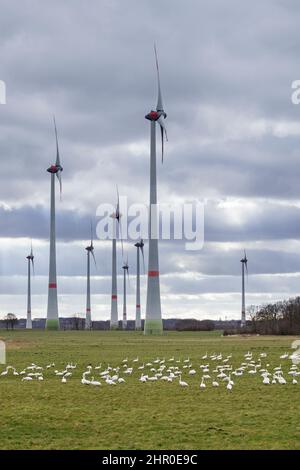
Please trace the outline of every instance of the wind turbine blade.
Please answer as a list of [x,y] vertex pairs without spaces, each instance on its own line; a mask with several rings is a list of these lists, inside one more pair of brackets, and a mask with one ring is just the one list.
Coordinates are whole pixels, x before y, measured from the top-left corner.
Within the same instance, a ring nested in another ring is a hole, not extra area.
[[123,249],[123,240],[122,231],[121,218],[119,210],[119,196],[118,185],[116,185],[117,193],[117,202],[116,215],[116,219],[118,222],[119,231],[121,240],[122,256],[123,257],[124,250]]
[[93,250],[91,250],[91,252],[94,262],[96,268],[97,270],[97,265],[95,257]]
[[160,125],[163,130],[165,135],[166,141],[168,141],[167,131],[166,128],[164,118],[162,114],[157,121]]
[[60,158],[58,142],[57,130],[55,116],[53,116],[54,124],[55,133],[56,143],[56,153],[57,151],[56,160],[56,166],[61,166],[60,162]]
[[144,252],[143,245],[140,246],[140,247],[142,255],[143,263],[143,269],[145,275],[145,265]]
[[158,61],[158,57],[155,43],[154,45],[154,48],[156,65],[157,73],[158,91],[157,110],[158,111],[163,111],[163,105],[161,89],[160,80],[159,65]]
[[127,266],[127,271],[128,285],[130,288],[130,284],[129,271],[129,267],[127,263],[128,268]]
[[61,172],[62,168],[61,166],[59,150],[58,139],[56,123],[55,116],[53,116],[54,125],[56,144],[56,166],[58,169],[56,175],[59,182],[60,188],[60,198],[61,200],[62,189],[62,185]]
[[31,240],[31,249],[30,256],[30,260],[32,264],[33,276],[34,274],[34,258],[33,253],[32,238]]
[[163,116],[161,115],[159,119],[158,118],[158,122],[160,126],[161,136],[162,154],[162,162],[163,164],[164,150],[164,138],[165,136],[167,142],[168,140],[166,127],[165,125]]
[[90,222],[91,236],[91,247],[93,247],[93,228],[92,221]]
[[123,243],[122,228],[121,221],[119,217],[118,221],[120,236],[121,241],[122,257],[123,257],[124,250],[123,247]]
[[161,137],[162,153],[162,163],[163,165],[164,151],[164,139],[163,128],[164,127],[160,126],[161,133]]
[[119,216],[119,194],[118,185],[116,185],[117,197],[117,201],[116,214],[118,218]]
[[57,170],[59,171],[56,174],[57,178],[59,182],[60,188],[60,198],[61,200],[62,190],[62,183],[61,174],[61,170]]

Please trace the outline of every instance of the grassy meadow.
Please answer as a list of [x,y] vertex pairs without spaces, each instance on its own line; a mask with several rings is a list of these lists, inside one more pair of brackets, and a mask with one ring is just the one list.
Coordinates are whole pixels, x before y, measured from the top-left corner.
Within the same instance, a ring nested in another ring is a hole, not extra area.
[[[21,376],[0,376],[0,449],[300,449],[300,379],[298,385],[291,385],[291,377],[286,374],[292,361],[278,359],[285,351],[291,352],[292,337],[222,337],[220,332],[203,333],[193,332],[169,332],[160,337],[144,337],[140,332],[30,331],[20,331],[9,332],[0,330],[0,339],[5,341],[7,350],[7,364],[15,367],[19,371],[32,363],[44,367],[44,381],[21,381]],[[235,377],[232,391],[226,390],[226,384],[220,382],[220,387],[213,388],[209,379],[205,389],[199,388],[201,374],[199,364],[210,364],[210,375],[216,364],[200,359],[205,353],[222,353],[224,358],[232,353],[230,361],[234,366],[240,365],[247,350],[252,352],[255,360],[264,351],[268,356],[263,361],[270,364],[270,370],[281,364],[288,384],[263,385],[260,374]],[[138,379],[142,373],[137,367],[158,357],[167,361],[173,356],[182,360],[189,358],[197,372],[195,376],[189,376],[185,368],[182,377],[190,385],[185,388],[179,386],[178,380],[171,383],[161,381],[140,383]],[[125,376],[126,383],[111,387],[99,378],[99,371],[94,370],[92,375],[103,383],[100,388],[80,384],[82,373],[90,363],[93,367],[102,362],[102,371],[107,364],[117,367],[125,357],[134,368],[132,376]],[[61,383],[61,377],[54,376],[54,369],[63,370],[68,362],[78,363],[66,384]],[[56,368],[46,369],[46,364],[53,362]],[[131,363],[138,356],[139,362]],[[0,373],[6,368],[0,365]]]

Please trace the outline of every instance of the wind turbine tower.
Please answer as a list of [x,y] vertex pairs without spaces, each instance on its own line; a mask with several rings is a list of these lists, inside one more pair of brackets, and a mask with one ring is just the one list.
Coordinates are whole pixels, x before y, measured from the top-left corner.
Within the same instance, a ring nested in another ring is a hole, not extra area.
[[[140,251],[141,251],[143,259],[143,266],[144,264],[144,250],[143,252],[144,243],[142,239],[140,241],[135,244],[135,246],[137,249],[137,264],[136,285],[136,310],[135,329],[137,330],[141,330],[141,313],[140,294]],[[144,270],[145,272],[145,267]]]
[[157,334],[162,334],[163,330],[163,326],[161,312],[160,286],[159,271],[158,238],[158,232],[157,221],[158,217],[157,208],[157,185],[156,162],[156,124],[159,124],[161,133],[162,151],[162,163],[164,152],[164,136],[167,140],[166,129],[164,120],[167,116],[164,110],[161,90],[159,69],[156,48],[155,49],[156,67],[157,71],[158,95],[156,110],[153,110],[144,117],[150,121],[150,185],[149,228],[149,245],[148,268],[147,291],[146,314],[145,318],[144,335]]
[[60,185],[60,194],[62,187],[61,173],[63,169],[60,162],[60,158],[56,125],[54,117],[54,124],[56,143],[56,163],[47,169],[51,176],[51,192],[50,215],[50,245],[49,268],[48,298],[46,329],[53,330],[59,330],[58,304],[57,297],[57,286],[56,263],[56,240],[55,217],[55,176],[58,180]]
[[244,327],[246,324],[246,319],[245,300],[245,270],[248,276],[248,265],[247,267],[248,260],[246,255],[246,251],[244,249],[244,256],[240,261],[242,264],[242,300],[241,319],[241,327]]
[[123,314],[122,329],[126,330],[127,328],[127,309],[126,294],[127,296],[126,288],[127,278],[129,283],[129,268],[128,261],[123,265],[122,270],[123,268]]
[[[110,325],[110,329],[118,329],[118,309],[117,286],[117,252],[116,247],[117,227],[117,223],[121,231],[120,219],[121,215],[119,209],[119,194],[117,188],[117,203],[116,210],[111,216],[113,219],[113,227],[112,250],[112,279],[111,302],[111,312]],[[123,251],[123,244],[122,246],[122,253]]]
[[32,329],[31,307],[31,265],[34,272],[34,259],[32,247],[31,245],[31,251],[29,255],[25,258],[28,260],[28,279],[27,300],[27,312],[26,329]]
[[92,226],[91,228],[91,243],[85,248],[87,252],[87,284],[86,305],[86,315],[85,328],[86,330],[90,330],[92,325],[91,316],[91,302],[90,283],[90,256],[92,255],[94,262],[96,268],[96,262],[94,254],[93,238],[92,233]]

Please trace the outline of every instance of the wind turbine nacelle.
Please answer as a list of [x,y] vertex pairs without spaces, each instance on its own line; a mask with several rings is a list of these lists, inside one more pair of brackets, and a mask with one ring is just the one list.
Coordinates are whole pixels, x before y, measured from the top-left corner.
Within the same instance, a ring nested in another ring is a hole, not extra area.
[[144,243],[142,242],[137,242],[134,246],[138,248],[143,248],[144,247]]
[[153,110],[145,116],[145,118],[151,121],[157,121],[162,115],[165,119],[167,117],[166,113],[163,111],[153,111]]
[[51,165],[47,170],[47,172],[51,173],[55,173],[54,174],[58,172],[59,171],[63,171],[63,168],[61,166],[55,165]]

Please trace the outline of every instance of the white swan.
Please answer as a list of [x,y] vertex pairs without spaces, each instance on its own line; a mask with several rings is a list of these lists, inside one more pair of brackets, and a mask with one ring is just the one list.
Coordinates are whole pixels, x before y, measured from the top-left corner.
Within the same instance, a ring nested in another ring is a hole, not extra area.
[[98,381],[94,380],[94,378],[93,376],[91,382],[90,380],[90,385],[96,386],[100,386],[102,384]]
[[188,383],[184,381],[183,382],[180,374],[180,376],[179,385],[183,387],[188,387]]
[[200,388],[206,388],[206,384],[204,382],[204,378],[203,376],[200,384]]

